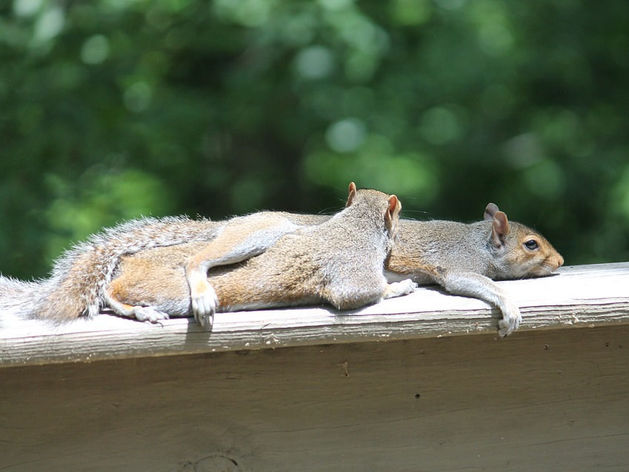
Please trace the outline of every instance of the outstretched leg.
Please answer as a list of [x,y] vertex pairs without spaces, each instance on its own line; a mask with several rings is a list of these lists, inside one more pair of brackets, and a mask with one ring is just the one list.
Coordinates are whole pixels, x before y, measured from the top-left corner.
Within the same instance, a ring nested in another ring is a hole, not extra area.
[[118,272],[114,279],[105,287],[104,298],[107,305],[118,315],[137,319],[141,321],[157,322],[170,316],[188,316],[190,311],[189,289],[185,279],[183,266],[188,257],[199,250],[206,243],[194,243],[187,245],[175,246],[152,249],[133,255],[123,257],[118,268]]
[[168,319],[169,315],[150,306],[132,305],[126,304],[118,300],[112,291],[111,286],[105,290],[105,300],[108,306],[113,309],[115,313],[121,316],[137,319],[139,321],[149,321],[156,324],[159,320]]
[[189,284],[192,310],[196,320],[204,326],[210,325],[209,319],[217,309],[218,301],[215,291],[209,283],[207,277],[208,270],[217,266],[235,264],[260,254],[273,245],[285,234],[294,232],[300,227],[292,223],[283,216],[271,213],[260,213],[242,217],[236,218],[227,222],[215,239],[210,242],[199,252],[192,257],[186,266],[186,278]]
[[503,316],[499,323],[499,334],[504,337],[510,334],[518,328],[522,320],[518,305],[514,304],[499,286],[492,280],[480,274],[469,272],[463,272],[461,273],[446,273],[442,284],[449,293],[471,297],[478,298],[487,302],[499,308]]

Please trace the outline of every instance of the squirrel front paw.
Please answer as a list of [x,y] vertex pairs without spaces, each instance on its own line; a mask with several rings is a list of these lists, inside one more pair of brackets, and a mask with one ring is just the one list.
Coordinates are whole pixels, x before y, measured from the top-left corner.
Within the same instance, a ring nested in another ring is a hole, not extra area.
[[499,322],[499,335],[502,337],[509,335],[514,331],[517,330],[522,320],[522,318],[519,309],[515,304],[509,304],[502,308],[503,318]]
[[215,291],[206,279],[201,281],[197,281],[191,288],[191,305],[193,314],[197,322],[203,327],[208,330],[211,330],[213,322],[213,316],[218,305],[218,299]]
[[399,282],[395,282],[388,284],[385,290],[384,297],[382,297],[386,299],[406,295],[413,292],[418,286],[417,284],[410,279],[406,279]]

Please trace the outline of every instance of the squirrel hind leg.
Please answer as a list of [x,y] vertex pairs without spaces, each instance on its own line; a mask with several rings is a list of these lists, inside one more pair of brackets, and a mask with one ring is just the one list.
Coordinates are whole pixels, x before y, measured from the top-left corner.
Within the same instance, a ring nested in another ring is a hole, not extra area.
[[382,276],[382,280],[361,280],[357,279],[349,286],[346,279],[343,283],[332,283],[323,291],[322,296],[326,301],[339,310],[351,310],[360,308],[367,305],[377,303],[383,299],[388,285]]
[[389,283],[386,288],[383,297],[385,299],[403,296],[412,293],[419,285],[410,279],[406,279],[398,282]]
[[152,323],[158,323],[159,321],[168,319],[171,317],[165,312],[161,311],[154,307],[148,306],[128,305],[108,298],[108,305],[117,315],[129,318],[133,318],[139,321],[148,321]]
[[194,255],[187,264],[185,269],[186,277],[189,287],[192,313],[201,326],[208,330],[212,327],[214,314],[219,304],[218,298],[214,289],[207,279],[208,270],[214,267],[234,264],[247,260],[264,252],[273,245],[284,235],[295,231],[299,227],[283,217],[265,213],[236,218],[228,223],[214,240],[208,243],[204,249]]
[[112,290],[109,289],[105,291],[105,299],[107,304],[117,315],[129,318],[134,318],[139,321],[148,321],[152,323],[157,323],[161,320],[169,319],[169,315],[165,312],[161,311],[154,307],[149,306],[129,305],[118,300]]
[[166,313],[158,310],[153,307],[147,306],[134,306],[133,310],[135,317],[138,321],[148,321],[152,323],[157,323],[161,320],[169,319],[169,315]]

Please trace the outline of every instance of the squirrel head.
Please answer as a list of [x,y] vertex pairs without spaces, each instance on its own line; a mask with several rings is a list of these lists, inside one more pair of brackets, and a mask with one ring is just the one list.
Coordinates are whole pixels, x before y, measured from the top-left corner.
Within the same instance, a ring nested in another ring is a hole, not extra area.
[[485,207],[484,219],[491,222],[491,233],[489,243],[493,250],[498,256],[498,263],[496,268],[511,276],[508,278],[519,277],[543,276],[549,274],[564,264],[564,259],[554,248],[547,239],[537,232],[517,222],[509,222],[506,214],[494,203],[490,203]]
[[348,196],[346,208],[351,206],[360,200],[369,200],[369,205],[381,207],[382,214],[385,226],[391,238],[396,235],[399,220],[399,216],[402,208],[402,204],[396,195],[388,195],[376,190],[368,189],[357,190],[355,182],[350,182],[348,189]]

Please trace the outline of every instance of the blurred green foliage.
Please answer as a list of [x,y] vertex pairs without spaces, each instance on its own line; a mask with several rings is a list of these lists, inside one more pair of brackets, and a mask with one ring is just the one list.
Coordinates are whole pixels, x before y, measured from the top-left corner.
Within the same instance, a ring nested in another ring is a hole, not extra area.
[[17,276],[43,276],[63,249],[104,226],[141,215],[202,214],[216,218],[266,208],[328,213],[342,206],[348,181],[399,194],[407,217],[478,220],[488,200],[497,202],[512,218],[542,230],[571,264],[629,259],[629,3],[569,0],[513,2],[494,0],[289,1],[285,0],[103,0],[95,1],[15,0],[0,3],[0,204],[3,223],[0,233],[0,271]]

